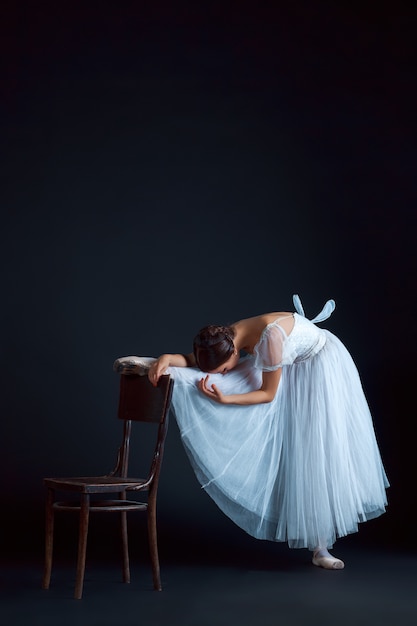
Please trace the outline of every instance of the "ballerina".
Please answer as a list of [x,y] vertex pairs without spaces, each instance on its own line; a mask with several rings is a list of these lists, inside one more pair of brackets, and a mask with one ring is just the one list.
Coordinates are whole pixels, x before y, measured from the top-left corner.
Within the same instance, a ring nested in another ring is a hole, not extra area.
[[151,382],[156,384],[160,376],[169,371],[175,380],[172,404],[185,448],[200,483],[226,515],[249,534],[260,539],[288,542],[289,548],[306,548],[312,551],[312,564],[331,570],[343,569],[345,563],[329,553],[336,539],[358,530],[358,524],[382,514],[387,503],[385,490],[389,486],[377,444],[371,416],[356,367],[347,349],[335,335],[315,325],[331,316],[335,306],[333,299],[328,301],[320,314],[310,321],[306,318],[299,297],[293,296],[295,312],[272,312],[241,320],[229,326],[211,325],[200,330],[194,339],[192,354],[163,354],[151,364],[148,375]]

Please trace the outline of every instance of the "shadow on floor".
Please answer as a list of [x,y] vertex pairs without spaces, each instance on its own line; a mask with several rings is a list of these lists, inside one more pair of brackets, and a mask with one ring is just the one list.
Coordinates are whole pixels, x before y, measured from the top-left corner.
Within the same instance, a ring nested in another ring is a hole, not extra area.
[[413,626],[417,623],[417,555],[396,551],[361,547],[350,537],[341,542],[336,554],[347,561],[344,571],[330,572],[311,566],[309,553],[304,550],[289,550],[285,545],[260,542],[249,538],[227,544],[190,542],[186,551],[179,545],[176,550],[161,552],[162,592],[153,592],[148,558],[144,556],[142,564],[137,563],[138,554],[132,555],[131,585],[121,583],[121,568],[118,558],[94,555],[87,563],[83,600],[73,600],[75,569],[74,559],[56,557],[50,591],[41,590],[42,557],[34,555],[19,562],[11,560],[1,568],[1,588],[0,623],[12,626],[129,626],[137,624],[155,626],[230,626],[238,625],[277,626],[337,624],[363,626],[371,624]]

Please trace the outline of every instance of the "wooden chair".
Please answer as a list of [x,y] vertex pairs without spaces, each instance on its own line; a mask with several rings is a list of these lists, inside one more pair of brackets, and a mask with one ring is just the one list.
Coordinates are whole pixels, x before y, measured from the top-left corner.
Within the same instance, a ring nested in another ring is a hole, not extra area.
[[[109,475],[93,477],[45,478],[44,483],[47,489],[46,508],[45,565],[42,587],[47,590],[50,584],[52,565],[54,522],[54,511],[79,511],[79,521],[78,556],[74,599],[81,599],[83,590],[89,517],[90,512],[117,512],[121,517],[122,550],[123,556],[123,582],[130,583],[127,522],[127,513],[131,511],[142,511],[147,513],[148,535],[154,590],[162,591],[161,584],[157,540],[156,515],[156,506],[158,485],[168,424],[168,413],[174,380],[167,375],[161,377],[157,386],[153,387],[146,376],[132,375],[121,375],[118,417],[124,421],[123,438],[118,452],[116,468]],[[148,476],[144,478],[128,477],[129,450],[132,421],[159,423],[156,443]],[[56,492],[70,493],[77,495],[76,501],[56,501]],[[147,502],[140,502],[126,498],[133,492],[147,492]],[[94,494],[98,494],[102,497],[111,494],[116,494],[117,499],[107,499],[95,501]]]

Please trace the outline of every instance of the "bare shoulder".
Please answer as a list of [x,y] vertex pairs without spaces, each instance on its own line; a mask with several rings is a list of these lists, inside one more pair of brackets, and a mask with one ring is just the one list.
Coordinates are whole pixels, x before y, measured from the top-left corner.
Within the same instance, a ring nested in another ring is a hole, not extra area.
[[292,313],[283,311],[281,312],[277,311],[275,312],[265,313],[255,316],[248,318],[243,319],[236,322],[231,326],[234,328],[263,328],[269,324],[281,318],[288,317],[292,316]]
[[284,320],[282,325],[287,333],[291,331],[293,324],[293,314],[289,312],[277,312],[264,313],[253,317],[243,319],[233,324],[232,326],[235,330],[236,342],[240,348],[252,353],[254,347],[259,340],[262,333],[267,326],[273,322],[282,319]]

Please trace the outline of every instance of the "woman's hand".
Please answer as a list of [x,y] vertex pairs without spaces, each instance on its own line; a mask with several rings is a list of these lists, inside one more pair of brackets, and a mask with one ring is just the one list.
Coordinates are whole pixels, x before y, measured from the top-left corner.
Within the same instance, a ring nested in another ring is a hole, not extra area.
[[195,367],[195,360],[194,356],[191,352],[190,354],[164,354],[154,361],[149,369],[148,376],[151,383],[156,386],[160,377],[166,373],[166,370],[170,367]]
[[149,369],[148,373],[148,377],[151,383],[156,386],[160,377],[164,374],[170,365],[170,356],[167,354],[162,354],[157,360],[153,362]]
[[249,405],[267,403],[272,402],[276,394],[281,376],[282,370],[281,368],[271,372],[263,372],[262,377],[262,384],[260,388],[255,390],[240,394],[230,394],[226,395],[221,392],[215,384],[208,386],[209,375],[199,381],[198,386],[199,390],[207,397],[219,403],[231,405]]
[[205,376],[207,377],[201,379],[198,383],[198,387],[201,392],[207,397],[219,403],[224,404],[228,404],[227,396],[222,393],[214,383],[209,387],[208,385],[209,375]]

